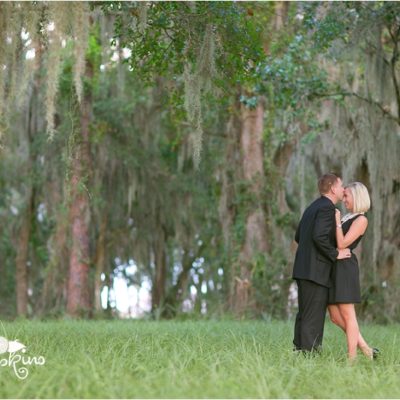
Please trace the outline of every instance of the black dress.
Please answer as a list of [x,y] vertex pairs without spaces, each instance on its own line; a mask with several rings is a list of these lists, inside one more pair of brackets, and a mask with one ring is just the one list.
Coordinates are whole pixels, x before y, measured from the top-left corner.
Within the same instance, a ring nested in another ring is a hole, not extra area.
[[[346,259],[337,260],[333,266],[332,271],[332,286],[329,290],[329,304],[342,303],[361,303],[361,297],[358,260],[355,254],[351,253],[351,257]],[[349,231],[351,224],[361,215],[357,215],[342,224],[343,233],[344,235]],[[362,238],[362,235],[350,245],[348,247],[351,251],[355,249]]]

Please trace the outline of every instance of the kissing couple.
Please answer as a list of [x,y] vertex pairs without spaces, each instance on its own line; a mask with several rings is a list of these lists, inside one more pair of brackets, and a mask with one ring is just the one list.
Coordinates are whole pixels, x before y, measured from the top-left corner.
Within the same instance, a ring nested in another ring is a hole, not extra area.
[[[295,240],[298,244],[292,276],[296,281],[298,289],[298,312],[296,318],[294,332],[294,349],[305,352],[319,351],[322,344],[326,309],[328,309],[331,321],[345,332],[347,340],[348,357],[351,361],[357,357],[357,347],[370,359],[376,359],[380,350],[369,346],[360,333],[354,304],[361,302],[358,260],[353,251],[361,240],[368,226],[368,220],[365,214],[370,209],[370,199],[367,188],[361,182],[353,182],[344,187],[341,178],[333,174],[325,174],[318,179],[318,188],[321,196],[308,206],[302,216],[295,235]],[[342,200],[348,213],[342,217],[340,211],[334,206]]]

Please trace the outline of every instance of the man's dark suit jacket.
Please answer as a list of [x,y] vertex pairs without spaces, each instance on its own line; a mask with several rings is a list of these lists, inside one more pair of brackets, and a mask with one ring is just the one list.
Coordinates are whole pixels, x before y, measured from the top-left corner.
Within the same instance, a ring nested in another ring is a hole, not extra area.
[[304,212],[296,232],[295,239],[298,244],[298,248],[296,253],[293,272],[293,279],[300,279],[309,280],[323,286],[331,287],[331,278],[330,278],[332,266],[336,259],[338,254],[336,247],[336,236],[335,207],[332,201],[325,196],[321,196],[312,203]]

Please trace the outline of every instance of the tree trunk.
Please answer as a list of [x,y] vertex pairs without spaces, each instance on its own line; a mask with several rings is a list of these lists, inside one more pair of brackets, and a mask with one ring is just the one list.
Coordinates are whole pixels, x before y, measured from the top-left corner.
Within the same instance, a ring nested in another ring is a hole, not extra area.
[[248,309],[254,306],[253,295],[254,294],[251,286],[251,272],[254,259],[258,253],[266,253],[268,250],[266,216],[262,204],[262,199],[264,184],[264,155],[263,146],[264,108],[263,104],[261,100],[255,109],[251,109],[241,105],[241,115],[242,119],[241,126],[240,146],[242,151],[242,166],[244,179],[247,183],[247,197],[251,199],[251,204],[245,220],[245,231],[244,240],[239,257],[239,276],[235,275],[233,278],[233,310],[236,315],[241,316]]
[[[252,287],[252,270],[255,259],[259,254],[266,254],[269,250],[269,244],[267,238],[267,217],[263,205],[263,199],[265,183],[264,158],[263,136],[264,126],[264,99],[259,98],[256,108],[251,108],[241,105],[241,132],[240,136],[241,158],[244,181],[247,183],[247,198],[251,199],[247,205],[247,212],[245,223],[244,241],[239,256],[239,265],[231,279],[231,286],[230,305],[236,315],[241,316],[247,309],[256,309],[257,305],[254,300],[254,291]],[[289,5],[284,2],[275,2],[274,30],[278,33],[282,28],[287,17]],[[264,43],[264,53],[269,54],[270,39]]]
[[166,255],[165,249],[166,243],[165,234],[163,228],[160,228],[156,238],[156,242],[154,246],[155,266],[155,273],[152,292],[152,307],[153,311],[158,309],[161,311],[165,297],[166,279],[167,274]]
[[32,227],[32,219],[34,212],[34,196],[35,192],[32,181],[32,172],[34,164],[35,154],[36,154],[32,145],[34,137],[38,130],[38,109],[37,104],[38,88],[40,84],[40,77],[38,73],[35,78],[35,83],[32,90],[29,101],[29,109],[26,121],[25,137],[28,153],[25,168],[25,174],[26,199],[25,208],[21,214],[21,226],[18,235],[16,262],[16,284],[17,316],[27,316],[28,312],[28,275],[27,266],[29,254],[29,247],[30,235]]
[[[64,310],[67,296],[67,275],[68,251],[67,247],[68,227],[68,218],[61,212],[58,213],[55,231],[48,243],[49,253],[49,260],[47,266],[38,309],[39,314],[43,315],[50,311],[54,313],[60,312]],[[54,189],[58,189],[58,185],[54,185]],[[53,196],[58,197],[55,192]],[[59,196],[61,201],[61,196]]]
[[224,240],[224,250],[226,261],[224,271],[224,282],[226,287],[227,301],[227,309],[233,311],[235,302],[235,276],[238,275],[237,257],[234,250],[236,246],[234,238],[232,234],[232,229],[238,214],[238,203],[236,199],[235,186],[235,182],[239,182],[243,181],[243,172],[241,166],[241,153],[240,148],[241,126],[240,109],[236,103],[231,113],[227,124],[226,133],[227,139],[224,154],[224,163],[222,163],[221,178],[221,194],[219,200],[218,212]]
[[17,248],[16,263],[16,286],[17,308],[17,315],[26,317],[28,314],[28,274],[27,267],[29,251],[29,245],[33,207],[33,193],[32,189],[29,189],[28,202],[25,210],[22,215],[22,224],[19,231]]
[[192,267],[194,261],[197,257],[203,250],[204,246],[203,245],[198,248],[195,256],[190,256],[190,253],[188,249],[185,248],[182,261],[182,270],[179,275],[176,284],[169,291],[164,303],[164,306],[162,316],[165,318],[171,318],[175,317],[184,299],[184,295],[188,292],[187,291],[190,275],[190,271]]
[[262,198],[264,185],[264,153],[263,146],[264,108],[261,101],[255,109],[250,109],[242,106],[242,115],[243,121],[242,126],[241,145],[243,157],[243,166],[244,178],[248,182],[253,204],[252,211],[247,215],[246,224],[246,231],[245,242],[241,256],[244,261],[250,261],[255,252],[264,251],[268,249],[266,234],[266,220],[265,213],[262,206],[263,200]]
[[94,308],[97,313],[102,312],[101,297],[101,293],[103,285],[101,279],[101,275],[105,270],[106,241],[105,240],[106,236],[107,222],[107,218],[104,216],[101,223],[100,228],[99,236],[97,241],[95,263],[95,269],[96,267],[94,282]]
[[[90,135],[89,128],[91,114],[92,100],[91,91],[89,88],[82,99],[80,120],[81,128],[80,136],[77,140],[72,165],[71,190],[71,201],[70,212],[72,231],[72,245],[70,256],[67,307],[67,313],[71,316],[80,316],[87,315],[90,311],[89,277],[90,255],[90,240],[89,236],[90,218],[90,200],[87,186],[89,183],[89,176],[91,169]],[[85,73],[86,79],[91,80],[93,73],[93,65],[87,60]]]

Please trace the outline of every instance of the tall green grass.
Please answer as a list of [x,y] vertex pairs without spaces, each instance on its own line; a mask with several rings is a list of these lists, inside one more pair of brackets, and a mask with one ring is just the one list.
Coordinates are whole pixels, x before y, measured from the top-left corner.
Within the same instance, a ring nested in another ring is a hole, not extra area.
[[[326,323],[323,354],[309,357],[293,353],[291,344],[293,327],[292,322],[234,321],[55,321],[48,322],[30,321],[18,321],[13,323],[3,323],[4,330],[0,326],[0,335],[5,336],[10,340],[18,339],[28,347],[25,356],[44,356],[47,362],[42,366],[28,366],[29,374],[25,380],[18,379],[10,367],[0,367],[0,397],[6,398],[288,398],[400,398],[400,354],[398,338],[399,326],[362,326],[363,335],[373,346],[381,348],[382,357],[374,363],[360,355],[357,363],[351,366],[347,363],[345,338],[342,332],[330,322]],[[0,358],[6,358],[8,354],[1,354]]]

